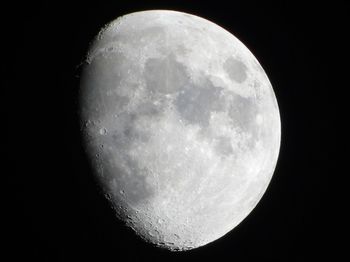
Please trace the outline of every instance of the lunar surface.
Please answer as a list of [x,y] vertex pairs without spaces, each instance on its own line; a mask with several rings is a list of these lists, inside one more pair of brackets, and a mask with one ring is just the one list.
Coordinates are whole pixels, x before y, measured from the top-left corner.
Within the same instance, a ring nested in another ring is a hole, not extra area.
[[278,105],[271,85],[264,71],[255,57],[237,38],[216,24],[196,16],[175,11],[155,10],[132,13],[121,17],[104,27],[92,43],[86,58],[81,79],[80,96],[80,116],[85,148],[98,182],[117,215],[143,239],[158,246],[172,250],[188,250],[205,245],[225,235],[239,224],[254,208],[265,192],[273,174],[279,152],[281,128]]

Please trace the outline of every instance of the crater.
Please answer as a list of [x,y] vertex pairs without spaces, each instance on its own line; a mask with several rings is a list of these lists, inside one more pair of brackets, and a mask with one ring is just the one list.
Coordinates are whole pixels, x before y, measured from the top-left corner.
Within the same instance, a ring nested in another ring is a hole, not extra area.
[[210,81],[206,81],[202,86],[192,85],[187,85],[179,94],[175,100],[174,104],[178,112],[182,118],[191,124],[197,124],[203,126],[209,126],[210,115],[212,111],[218,111],[222,110],[223,106],[220,102],[220,92],[222,88],[214,86]]
[[181,63],[177,62],[174,55],[169,55],[164,58],[151,58],[146,61],[145,66],[144,73],[144,77],[146,81],[147,88],[152,92],[158,92],[164,94],[170,94],[175,92],[182,88],[189,80],[186,70],[185,66]]
[[247,77],[247,72],[246,74],[247,68],[247,66],[242,62],[232,57],[230,57],[224,62],[223,67],[226,72],[230,78],[231,79],[236,82],[241,83],[245,81]]

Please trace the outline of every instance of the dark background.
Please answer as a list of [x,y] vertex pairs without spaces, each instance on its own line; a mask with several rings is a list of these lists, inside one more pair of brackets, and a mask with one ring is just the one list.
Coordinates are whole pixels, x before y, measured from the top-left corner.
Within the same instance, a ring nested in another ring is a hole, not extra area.
[[[338,124],[335,117],[337,105],[332,94],[341,91],[341,85],[336,84],[333,75],[342,65],[333,58],[338,57],[344,33],[345,17],[349,9],[341,2],[316,1],[312,3],[295,1],[257,2],[245,1],[209,1],[113,1],[73,1],[65,3],[49,1],[23,4],[16,2],[2,7],[2,44],[6,44],[2,51],[2,104],[5,115],[5,134],[2,147],[7,157],[3,168],[1,189],[4,194],[1,217],[5,218],[1,235],[5,243],[1,261],[142,261],[151,259],[155,261],[194,261],[201,259],[237,261],[306,261],[323,258],[334,258],[339,252],[339,239],[332,218],[338,214],[330,200],[332,190],[331,181],[339,175],[335,165],[331,165],[333,156],[338,152],[333,145],[337,143],[336,133]],[[242,41],[256,56],[266,71],[274,88],[280,109],[282,125],[282,139],[280,155],[275,174],[265,195],[253,212],[234,230],[220,239],[203,247],[185,253],[173,253],[155,248],[143,242],[114,218],[114,214],[96,188],[81,147],[76,113],[79,70],[78,66],[86,53],[89,43],[102,26],[121,15],[148,9],[171,9],[191,13],[208,19],[227,29]]]

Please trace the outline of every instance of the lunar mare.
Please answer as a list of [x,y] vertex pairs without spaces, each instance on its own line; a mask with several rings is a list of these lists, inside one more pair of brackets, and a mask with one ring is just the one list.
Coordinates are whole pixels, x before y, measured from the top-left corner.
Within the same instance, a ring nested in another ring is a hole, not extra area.
[[254,208],[266,190],[274,171],[279,151],[281,130],[278,105],[271,85],[264,71],[252,53],[234,36],[214,23],[196,16],[174,11],[155,10],[133,13],[119,18],[102,29],[92,44],[86,59],[81,79],[80,96],[80,118],[86,151],[103,192],[114,208],[118,217],[124,221],[142,238],[158,246],[173,250],[187,250],[202,246],[216,240],[236,227]]

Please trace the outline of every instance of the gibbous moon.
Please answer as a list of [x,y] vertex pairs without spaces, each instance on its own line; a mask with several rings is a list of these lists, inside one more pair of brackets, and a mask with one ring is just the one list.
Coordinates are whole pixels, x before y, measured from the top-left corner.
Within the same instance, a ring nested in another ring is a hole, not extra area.
[[172,250],[187,250],[205,245],[223,236],[237,226],[254,208],[266,190],[274,171],[279,152],[281,131],[279,111],[274,92],[267,76],[254,55],[233,35],[216,24],[197,16],[174,11],[154,10],[133,13],[120,17],[103,28],[92,44],[86,58],[82,73],[80,91],[80,118],[86,151],[97,179],[106,197],[112,205],[118,218],[122,220],[145,240],[158,246]]

